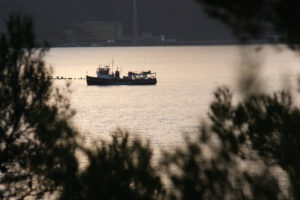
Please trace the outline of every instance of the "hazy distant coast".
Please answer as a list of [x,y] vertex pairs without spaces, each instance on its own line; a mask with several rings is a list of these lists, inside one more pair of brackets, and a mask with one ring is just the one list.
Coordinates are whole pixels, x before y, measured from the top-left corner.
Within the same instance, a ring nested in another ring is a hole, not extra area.
[[[136,44],[131,43],[132,37],[134,37],[133,0],[124,0],[102,1],[97,0],[81,1],[68,0],[62,1],[57,0],[47,1],[28,0],[25,2],[17,0],[10,0],[8,1],[0,1],[0,19],[3,19],[12,11],[19,11],[33,16],[35,21],[35,28],[38,39],[48,41],[54,46],[92,46],[133,46],[174,45],[172,42],[162,43],[154,41],[161,41],[162,37],[166,40],[176,40],[176,45],[184,45],[203,44],[203,42],[194,42],[197,41],[225,41],[235,39],[229,29],[222,24],[208,17],[201,9],[195,1],[152,0],[152,1],[143,0],[137,1],[136,10],[136,25],[135,29],[138,40],[147,41],[151,41],[151,43],[143,42]],[[0,30],[5,30],[5,23],[0,20]],[[121,41],[114,44],[106,44],[108,40]]]
[[[95,43],[84,43],[64,44],[60,45],[60,44],[55,45],[55,44],[50,46],[57,47],[106,47],[137,46],[199,46],[206,46],[215,45],[219,46],[224,45],[241,45],[240,41],[234,40],[230,40],[232,41],[186,41],[166,42],[139,42],[135,43],[126,41],[121,42],[109,43],[105,42]],[[279,42],[270,41],[266,40],[258,40],[254,41],[251,41],[243,44],[255,45],[256,44],[279,44]]]

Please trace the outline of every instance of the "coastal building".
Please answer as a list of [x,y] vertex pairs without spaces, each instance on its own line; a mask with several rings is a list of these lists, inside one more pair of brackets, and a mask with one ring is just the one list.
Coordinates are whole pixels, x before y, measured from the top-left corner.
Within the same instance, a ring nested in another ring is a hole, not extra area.
[[80,28],[84,33],[90,37],[96,38],[98,40],[122,40],[123,38],[123,30],[122,23],[117,21],[112,22],[96,21],[85,21],[77,24],[78,28]]

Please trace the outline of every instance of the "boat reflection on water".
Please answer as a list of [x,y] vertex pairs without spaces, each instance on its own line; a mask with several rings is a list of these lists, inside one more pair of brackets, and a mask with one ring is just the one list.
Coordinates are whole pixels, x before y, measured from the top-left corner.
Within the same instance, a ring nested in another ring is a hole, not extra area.
[[87,76],[86,77],[87,85],[154,85],[157,83],[156,74],[157,73],[153,73],[150,71],[134,72],[128,72],[127,76],[120,77],[120,72],[117,67],[116,71],[111,70],[111,66],[107,66],[103,67],[98,67],[97,72],[96,70],[97,77]]

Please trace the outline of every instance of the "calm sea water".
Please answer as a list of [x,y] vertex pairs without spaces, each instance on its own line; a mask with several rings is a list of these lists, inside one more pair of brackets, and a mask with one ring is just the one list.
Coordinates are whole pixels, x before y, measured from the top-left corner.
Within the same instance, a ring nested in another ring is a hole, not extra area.
[[[183,133],[192,135],[196,131],[201,119],[205,119],[209,108],[209,104],[213,97],[212,93],[218,86],[225,85],[231,86],[235,92],[238,76],[242,70],[243,56],[256,58],[263,67],[260,73],[264,83],[264,87],[271,90],[293,84],[297,75],[300,58],[295,54],[286,50],[279,51],[269,46],[264,47],[259,53],[251,53],[255,47],[251,47],[252,51],[248,51],[237,46],[189,46],[185,47],[110,47],[88,48],[52,48],[45,61],[54,68],[54,76],[60,76],[78,78],[87,75],[96,75],[96,69],[100,64],[104,65],[109,64],[114,60],[115,66],[122,67],[122,76],[129,71],[135,71],[150,70],[157,73],[158,83],[154,86],[87,86],[85,80],[72,80],[71,87],[73,92],[71,96],[72,106],[77,112],[73,122],[80,131],[85,143],[89,145],[100,139],[108,139],[112,131],[119,127],[126,129],[144,139],[149,139],[154,150],[156,160],[161,150],[171,149],[184,143]],[[55,84],[63,87],[64,81],[56,80]]]

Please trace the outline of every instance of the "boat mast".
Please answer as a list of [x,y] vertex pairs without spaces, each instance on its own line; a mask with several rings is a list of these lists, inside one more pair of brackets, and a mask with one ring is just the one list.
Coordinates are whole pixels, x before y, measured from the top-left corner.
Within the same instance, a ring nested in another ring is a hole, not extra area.
[[112,73],[113,75],[113,70],[114,62],[112,57],[111,68],[112,66]]

